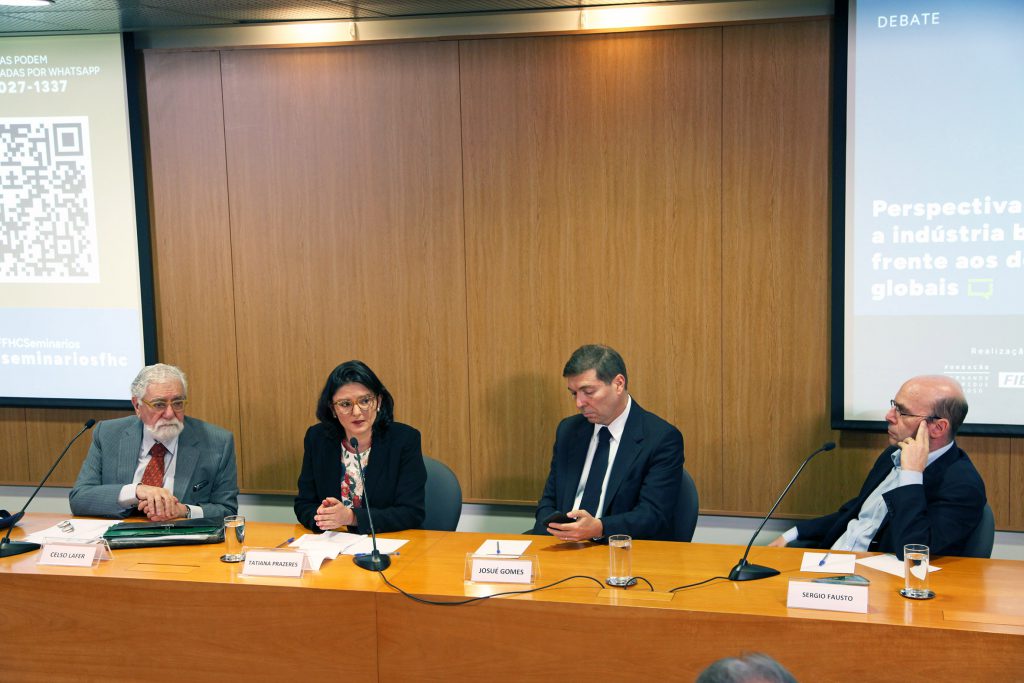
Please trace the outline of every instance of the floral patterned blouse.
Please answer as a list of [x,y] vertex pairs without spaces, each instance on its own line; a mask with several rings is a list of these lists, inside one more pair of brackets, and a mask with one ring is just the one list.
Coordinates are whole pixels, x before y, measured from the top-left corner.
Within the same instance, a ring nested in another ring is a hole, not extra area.
[[[342,448],[341,461],[342,469],[341,492],[341,503],[347,507],[354,509],[361,508],[364,494],[363,482],[360,476],[359,466],[356,461],[356,455],[345,448]],[[361,460],[364,471],[368,464],[371,447],[359,453],[358,456]]]

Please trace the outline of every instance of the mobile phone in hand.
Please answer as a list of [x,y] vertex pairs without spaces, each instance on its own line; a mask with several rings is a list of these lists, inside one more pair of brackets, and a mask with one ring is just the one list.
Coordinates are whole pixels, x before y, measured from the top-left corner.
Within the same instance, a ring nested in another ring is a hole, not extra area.
[[555,511],[544,522],[544,526],[554,523],[561,524],[568,524],[576,522],[577,520],[570,517],[564,513]]

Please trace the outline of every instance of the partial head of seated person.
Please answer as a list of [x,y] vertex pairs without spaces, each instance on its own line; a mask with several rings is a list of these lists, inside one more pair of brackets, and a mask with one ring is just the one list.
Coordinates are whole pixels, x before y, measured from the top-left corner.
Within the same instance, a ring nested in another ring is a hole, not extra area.
[[917,376],[905,382],[893,398],[885,415],[889,445],[876,460],[859,493],[832,514],[799,523],[769,545],[782,546],[797,539],[810,541],[815,547],[846,551],[873,551],[894,553],[901,558],[906,544],[926,544],[933,555],[956,555],[962,552],[969,537],[981,520],[986,500],[984,483],[967,454],[957,446],[955,437],[967,414],[968,406],[962,387],[956,380],[942,375]]
[[131,384],[130,391],[135,415],[101,422],[94,428],[92,444],[69,497],[72,514],[85,516],[122,517],[139,512],[154,521],[193,517],[221,517],[237,513],[237,470],[233,435],[222,428],[185,415],[188,399],[188,380],[180,369],[172,365],[156,364],[142,369]]
[[[592,344],[577,348],[563,368],[563,376],[578,413],[561,421],[557,428],[549,474],[537,507],[534,533],[551,535],[568,542],[599,541],[616,534],[627,534],[637,539],[673,539],[676,507],[681,488],[684,456],[682,435],[678,429],[633,401],[628,392],[628,375],[622,356],[610,346]],[[565,514],[571,521],[547,521],[557,512]]]
[[309,427],[305,435],[303,463],[298,479],[294,510],[299,523],[316,532],[346,530],[361,533],[370,532],[368,510],[378,533],[420,527],[425,516],[426,471],[422,455],[420,433],[410,426],[394,421],[394,398],[375,373],[363,361],[351,360],[339,365],[328,375],[316,407],[317,424]]

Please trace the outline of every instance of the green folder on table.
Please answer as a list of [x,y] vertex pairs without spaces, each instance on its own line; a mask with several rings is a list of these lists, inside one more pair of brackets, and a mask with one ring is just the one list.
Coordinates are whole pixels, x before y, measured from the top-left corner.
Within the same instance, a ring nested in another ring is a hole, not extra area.
[[177,520],[172,522],[124,522],[113,525],[104,534],[103,538],[107,540],[111,548],[125,548],[219,543],[224,541],[223,518],[198,518]]

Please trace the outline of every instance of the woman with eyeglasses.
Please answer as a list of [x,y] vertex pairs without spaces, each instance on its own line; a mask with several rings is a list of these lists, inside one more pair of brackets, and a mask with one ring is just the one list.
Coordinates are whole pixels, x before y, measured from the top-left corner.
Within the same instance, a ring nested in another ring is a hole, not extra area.
[[[328,377],[315,410],[319,422],[308,429],[304,441],[304,455],[294,507],[298,521],[312,531],[347,530],[358,533],[369,533],[367,506],[371,508],[375,528],[378,533],[419,527],[424,519],[426,472],[422,456],[420,434],[415,428],[393,421],[394,399],[373,371],[363,361],[351,360],[336,367]],[[359,461],[366,480],[360,475]]]

